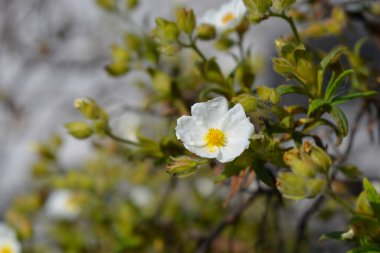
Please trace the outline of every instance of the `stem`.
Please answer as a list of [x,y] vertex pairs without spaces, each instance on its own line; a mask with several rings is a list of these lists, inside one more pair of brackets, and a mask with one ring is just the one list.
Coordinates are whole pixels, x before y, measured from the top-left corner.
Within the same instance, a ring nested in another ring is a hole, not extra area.
[[336,202],[340,205],[351,214],[354,215],[355,215],[355,211],[353,210],[351,206],[350,206],[338,196],[332,191],[329,189],[327,192],[328,196],[329,196]]
[[207,59],[203,53],[200,50],[196,44],[195,40],[189,34],[189,44],[184,43],[179,40],[177,41],[179,45],[186,48],[190,48],[194,50],[202,60],[202,61],[206,62],[207,60]]
[[276,17],[284,19],[290,26],[296,40],[297,44],[301,44],[301,40],[297,29],[294,22],[293,18],[291,17],[286,16],[286,14],[284,12],[280,14],[271,12],[269,12],[269,16],[272,17]]
[[105,131],[106,135],[111,138],[119,142],[120,142],[131,145],[138,146],[139,146],[139,143],[134,142],[130,140],[124,139],[115,135],[109,130],[109,129]]
[[353,208],[352,210],[352,207],[346,203],[346,202],[333,192],[331,185],[331,181],[328,174],[326,172],[325,177],[326,177],[328,186],[327,191],[327,195],[331,197],[334,201],[344,208],[344,209],[350,213],[350,214],[355,215],[355,212]]

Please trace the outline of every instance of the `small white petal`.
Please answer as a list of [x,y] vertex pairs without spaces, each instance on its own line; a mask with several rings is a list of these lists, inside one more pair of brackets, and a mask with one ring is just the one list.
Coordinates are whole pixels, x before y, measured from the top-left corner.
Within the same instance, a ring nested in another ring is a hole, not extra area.
[[244,150],[248,148],[250,143],[248,139],[246,140],[232,143],[228,143],[225,147],[220,148],[220,151],[219,151],[217,156],[216,159],[221,162],[224,163],[232,161],[237,157],[242,154]]
[[[253,132],[254,128],[252,124],[247,117],[243,108],[240,104],[236,104],[233,108],[229,110],[227,114],[225,116],[221,125],[221,130],[229,135],[234,133],[238,136],[242,136],[244,139],[250,137],[250,136]],[[249,134],[249,136],[248,137],[245,135]],[[244,131],[243,133],[239,131]]]
[[228,110],[228,104],[227,100],[223,97],[219,97],[209,101],[201,103],[197,103],[192,106],[191,109],[191,113],[194,118],[198,121],[203,122],[206,127],[209,128],[218,128],[221,122]]
[[206,145],[204,138],[205,134],[206,134],[208,129],[203,125],[201,121],[197,121],[194,117],[188,116],[181,116],[177,121],[176,133],[177,139],[178,139],[182,140],[185,145],[189,146],[202,147]]
[[7,238],[14,239],[16,238],[16,234],[14,230],[6,224],[2,222],[0,222],[0,238]]
[[215,152],[211,152],[207,146],[201,146],[203,147],[195,146],[191,146],[184,144],[185,148],[187,149],[193,153],[201,157],[208,158],[216,158],[218,153],[218,150],[215,150]]

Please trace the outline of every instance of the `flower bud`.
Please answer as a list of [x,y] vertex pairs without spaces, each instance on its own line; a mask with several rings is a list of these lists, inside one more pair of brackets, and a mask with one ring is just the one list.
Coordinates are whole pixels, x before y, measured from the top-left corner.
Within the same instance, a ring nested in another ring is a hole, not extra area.
[[139,4],[139,0],[126,0],[126,2],[125,2],[128,9],[132,10],[136,8],[138,5]]
[[194,30],[196,23],[196,19],[193,10],[186,10],[185,8],[181,8],[177,10],[176,15],[176,21],[178,26],[180,30],[188,34],[192,34],[192,33]]
[[278,104],[280,101],[280,96],[276,89],[271,88],[264,86],[260,86],[258,87],[257,88],[257,93],[259,98],[264,101],[267,101],[273,104]]
[[285,198],[295,199],[314,198],[324,190],[326,183],[323,179],[310,179],[293,173],[287,172],[279,172],[277,180],[276,185],[278,189],[282,194]]
[[178,156],[180,157],[172,158],[173,162],[171,164],[167,166],[167,170],[166,171],[171,174],[180,177],[186,177],[195,174],[196,171],[198,166],[204,163],[205,163],[206,160],[202,160],[193,158],[186,156]]
[[177,39],[179,35],[180,31],[178,27],[174,22],[168,21],[162,18],[157,18],[156,20],[156,24],[157,26],[153,29],[152,33],[156,40],[161,43],[168,43],[175,42]]
[[80,139],[84,139],[89,137],[91,136],[93,132],[89,125],[85,124],[87,123],[79,122],[69,122],[71,123],[66,123],[65,126],[69,133],[70,134],[76,138]]
[[309,177],[314,177],[315,175],[315,165],[308,156],[296,149],[292,149],[284,153],[283,158],[285,164],[289,166],[294,173],[300,176]]
[[91,120],[95,120],[99,118],[101,113],[101,110],[93,99],[89,98],[90,99],[77,99],[74,101],[74,105],[77,110],[81,112],[82,115],[86,118]]
[[306,141],[305,143],[304,141],[303,148],[304,152],[306,152],[314,163],[315,164],[317,165],[317,170],[322,173],[327,173],[332,165],[332,161],[330,157],[324,150],[317,146],[310,143],[311,142]]
[[211,40],[215,38],[216,36],[216,31],[215,26],[214,26],[210,24],[201,24],[197,29],[197,37],[202,40]]
[[232,98],[232,102],[241,104],[243,107],[245,112],[251,112],[256,110],[258,105],[258,101],[257,98],[251,95],[246,94],[242,94],[240,95]]

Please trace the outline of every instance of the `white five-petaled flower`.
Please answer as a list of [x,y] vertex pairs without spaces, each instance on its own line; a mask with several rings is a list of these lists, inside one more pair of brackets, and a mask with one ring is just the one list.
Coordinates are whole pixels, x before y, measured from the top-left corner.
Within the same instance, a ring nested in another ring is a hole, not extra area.
[[232,109],[228,110],[228,101],[223,97],[219,97],[207,102],[194,104],[191,108],[191,112],[192,116],[182,116],[177,120],[176,135],[178,139],[183,141],[185,148],[201,157],[210,158],[215,158],[219,161],[225,163],[233,160],[241,154],[244,150],[248,148],[250,143],[249,139],[253,133],[254,127],[247,117],[241,104],[236,104]]
[[11,228],[7,225],[3,223],[0,223],[0,253],[20,253],[21,251],[21,246],[16,237],[16,234],[12,228]]
[[47,215],[52,218],[55,219],[73,220],[78,216],[80,212],[80,208],[75,196],[72,192],[68,190],[63,189],[61,190],[56,190],[51,193],[47,201],[45,208]]
[[216,10],[208,10],[203,16],[200,20],[200,23],[205,23],[209,24],[214,25],[218,32],[222,32],[234,28],[241,22],[245,15],[247,10],[242,0],[232,0],[220,6],[220,8]]

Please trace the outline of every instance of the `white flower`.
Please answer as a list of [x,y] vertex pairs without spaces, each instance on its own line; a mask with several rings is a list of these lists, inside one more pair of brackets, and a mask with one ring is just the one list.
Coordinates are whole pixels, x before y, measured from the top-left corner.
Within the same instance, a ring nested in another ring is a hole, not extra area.
[[57,190],[52,192],[49,197],[46,204],[45,209],[48,216],[55,219],[59,219],[72,220],[76,218],[79,214],[80,210],[78,203],[73,193],[68,190]]
[[3,223],[0,223],[0,252],[3,253],[20,253],[21,251],[21,246],[16,237],[16,234],[12,228],[11,228],[7,225]]
[[200,23],[205,23],[214,25],[218,32],[222,32],[234,28],[241,22],[245,15],[247,10],[242,0],[232,0],[222,5],[219,9],[215,10],[208,10],[203,16],[200,20]]
[[207,102],[194,104],[191,108],[191,112],[192,116],[182,116],[177,120],[176,135],[178,139],[182,140],[186,148],[199,156],[207,158],[215,158],[219,161],[225,163],[233,160],[249,147],[250,142],[249,139],[253,133],[254,129],[253,125],[246,116],[243,108],[240,104],[236,104],[232,109],[228,110],[228,105],[227,100],[223,97],[219,97]]

